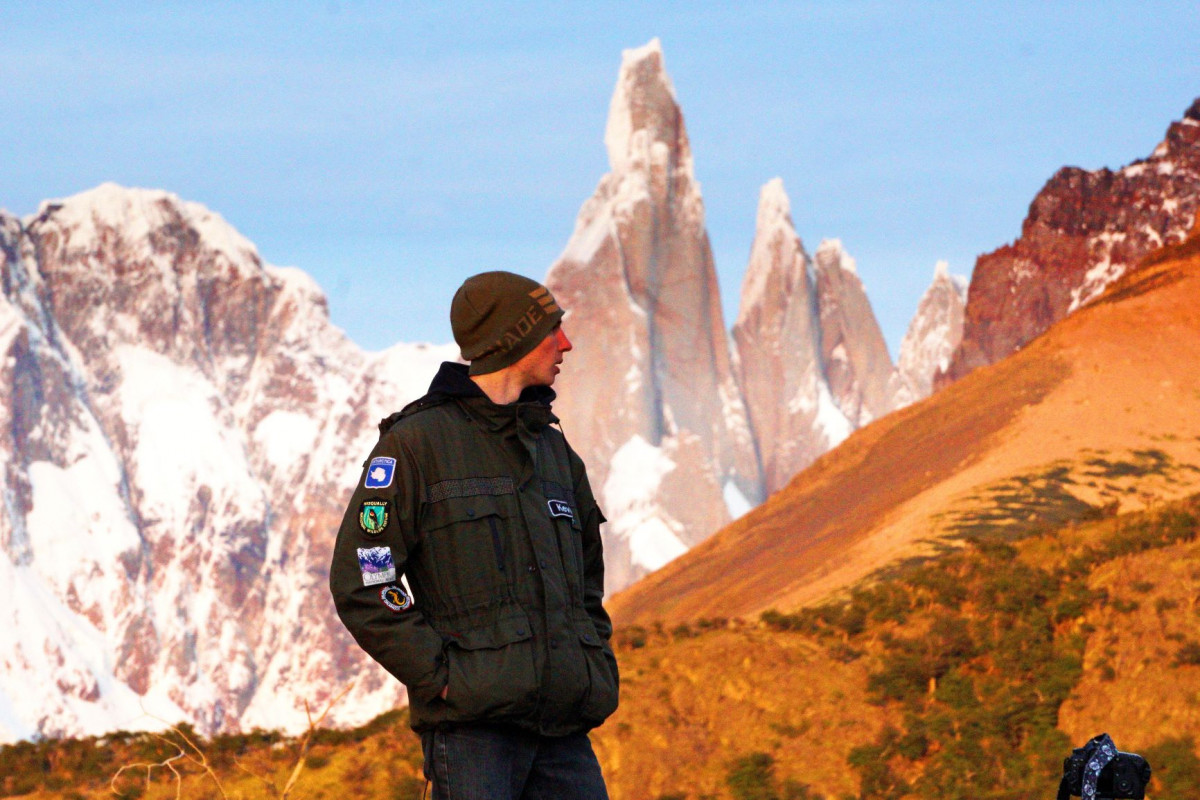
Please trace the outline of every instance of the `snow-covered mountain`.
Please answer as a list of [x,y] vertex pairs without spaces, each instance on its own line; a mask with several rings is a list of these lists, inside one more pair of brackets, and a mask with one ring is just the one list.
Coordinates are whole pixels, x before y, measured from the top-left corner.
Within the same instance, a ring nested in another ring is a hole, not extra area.
[[823,241],[814,258],[810,258],[794,228],[789,201],[781,179],[776,178],[761,189],[754,242],[742,287],[738,318],[733,328],[740,382],[750,414],[768,493],[778,490],[807,465],[845,439],[854,429],[910,401],[897,377],[880,330],[852,261],[838,240]]
[[901,343],[898,370],[913,399],[921,399],[932,394],[934,376],[948,369],[952,355],[962,339],[963,322],[967,295],[967,278],[960,276],[950,275],[946,261],[938,261],[935,266],[934,279],[919,302],[917,311]]
[[606,531],[606,579],[609,589],[621,588],[686,550],[762,498],[762,484],[749,423],[733,371],[703,207],[685,126],[657,39],[641,48],[625,51],[611,105],[605,139],[611,168],[580,212],[573,235],[545,281],[568,313],[566,322],[576,347],[558,385],[558,407],[569,440],[585,457],[594,489],[609,521]]
[[337,623],[324,580],[334,532],[379,418],[422,392],[440,360],[457,357],[451,348],[404,344],[378,354],[363,353],[330,324],[324,298],[306,274],[262,264],[254,246],[214,213],[166,193],[107,186],[47,204],[26,220],[0,218],[3,300],[0,304],[0,344],[5,354],[0,395],[5,512],[0,518],[0,589],[6,621],[0,627],[0,740],[156,725],[143,711],[170,721],[188,719],[204,731],[305,725],[304,701],[317,705],[355,679],[355,691],[333,713],[343,722],[362,721],[404,698],[400,686],[363,656]]

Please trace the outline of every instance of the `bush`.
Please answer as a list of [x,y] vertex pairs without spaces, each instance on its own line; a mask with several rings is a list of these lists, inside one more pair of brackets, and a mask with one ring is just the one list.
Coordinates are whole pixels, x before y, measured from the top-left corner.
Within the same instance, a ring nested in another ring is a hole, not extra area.
[[1200,643],[1193,641],[1189,641],[1177,651],[1174,661],[1175,666],[1193,666],[1200,665]]
[[761,752],[755,752],[735,760],[725,780],[735,800],[780,800],[775,784],[774,771],[774,759],[771,755]]
[[1168,738],[1142,752],[1152,768],[1151,795],[1157,800],[1194,800],[1200,796],[1200,760],[1197,756],[1195,742],[1191,736]]

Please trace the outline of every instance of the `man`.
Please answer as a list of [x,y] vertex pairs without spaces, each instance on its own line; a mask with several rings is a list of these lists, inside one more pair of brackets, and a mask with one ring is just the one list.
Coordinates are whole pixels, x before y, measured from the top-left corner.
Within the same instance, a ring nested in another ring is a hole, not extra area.
[[467,279],[450,305],[452,329],[466,364],[443,363],[425,396],[385,420],[339,530],[329,582],[339,616],[362,648],[407,686],[412,726],[422,737],[426,772],[436,800],[493,800],[509,798],[607,798],[603,778],[586,733],[616,710],[618,690],[617,664],[610,645],[611,622],[603,607],[602,515],[592,494],[583,464],[556,427],[550,387],[571,344],[560,325],[564,313],[544,285],[510,272],[488,272]]

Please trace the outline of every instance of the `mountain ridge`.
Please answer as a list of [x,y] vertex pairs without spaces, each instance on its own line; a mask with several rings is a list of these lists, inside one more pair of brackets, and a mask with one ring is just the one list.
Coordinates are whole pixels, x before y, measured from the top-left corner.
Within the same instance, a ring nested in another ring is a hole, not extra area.
[[1032,200],[1018,239],[978,258],[972,275],[961,340],[948,367],[934,381],[941,386],[1017,350],[1056,322],[1089,302],[1154,249],[1185,240],[1200,206],[1200,98],[1196,98],[1179,121],[1174,121],[1152,154],[1115,171],[1107,168],[1090,171],[1068,166],[1057,171]]

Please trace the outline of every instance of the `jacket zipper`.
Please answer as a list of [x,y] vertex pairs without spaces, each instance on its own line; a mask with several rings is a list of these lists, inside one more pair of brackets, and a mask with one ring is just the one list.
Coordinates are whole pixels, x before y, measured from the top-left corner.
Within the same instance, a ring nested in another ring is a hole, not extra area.
[[505,563],[503,543],[495,516],[489,516],[488,521],[492,536],[493,544],[498,568],[500,572],[505,572]]

